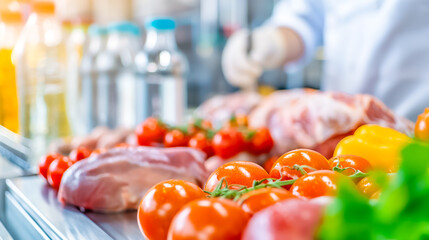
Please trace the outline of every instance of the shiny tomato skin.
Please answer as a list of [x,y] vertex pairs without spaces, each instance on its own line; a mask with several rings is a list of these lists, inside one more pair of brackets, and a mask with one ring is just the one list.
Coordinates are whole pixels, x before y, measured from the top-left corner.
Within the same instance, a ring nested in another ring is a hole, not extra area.
[[424,112],[418,116],[415,126],[414,133],[415,131],[415,137],[420,140],[425,141],[429,141],[429,108],[426,108]]
[[226,163],[215,170],[209,177],[205,185],[204,190],[212,193],[223,177],[229,186],[236,184],[248,187],[252,186],[254,180],[261,180],[269,177],[268,173],[260,166],[256,163],[244,161],[235,161]]
[[280,157],[276,156],[273,156],[269,158],[263,165],[264,168],[269,174],[274,164],[277,160]]
[[212,142],[206,137],[204,133],[200,132],[196,134],[189,140],[188,145],[189,147],[193,148],[198,149],[206,153],[206,158],[208,158],[214,155],[214,152]]
[[234,128],[224,128],[215,134],[213,138],[213,146],[215,154],[223,159],[227,159],[232,157],[245,150],[246,148],[246,144],[242,133]]
[[72,164],[71,160],[66,157],[60,157],[62,158],[55,159],[50,165],[47,172],[47,178],[48,182],[51,186],[53,188],[58,190],[60,186],[61,180],[64,173]]
[[164,146],[167,147],[174,147],[187,146],[188,142],[188,139],[186,135],[181,131],[177,129],[175,129],[170,131],[165,135],[164,140]]
[[79,147],[70,152],[69,157],[73,164],[74,163],[75,163],[86,158],[90,156],[92,152],[87,148],[83,147]]
[[148,117],[145,121],[138,125],[135,131],[135,132],[137,139],[138,144],[142,146],[151,146],[154,142],[158,143],[162,142],[167,131],[166,127],[157,119],[152,117]]
[[168,232],[168,240],[231,240],[240,239],[242,233],[250,217],[234,202],[228,199],[216,198],[208,198],[193,201],[184,206],[177,214],[174,218]]
[[47,181],[47,172],[50,165],[54,160],[62,157],[62,155],[57,153],[52,153],[41,157],[38,167],[39,169],[39,174],[42,175]]
[[295,183],[291,186],[290,191],[293,195],[299,198],[308,199],[325,196],[335,196],[337,191],[337,186],[339,178],[343,175],[336,172],[329,170],[317,170],[319,171],[314,171],[307,174],[297,179]]
[[180,209],[187,203],[205,196],[205,193],[196,185],[190,182],[181,180],[168,180],[157,184],[150,189],[148,191],[143,198],[138,209],[138,222],[140,230],[147,239],[156,240],[166,240],[169,227],[173,218]]
[[[307,149],[297,149],[288,152],[282,155],[274,164],[270,172],[270,177],[283,180],[297,179],[303,175],[300,171],[291,169],[295,165],[305,165],[313,168],[317,170],[327,170],[331,169],[329,163],[325,157],[319,153],[315,151]],[[308,168],[303,168],[307,173],[314,171]]]
[[269,153],[274,146],[274,142],[268,128],[260,128],[256,130],[256,131],[250,142],[249,150],[251,154],[258,155],[268,153]]
[[288,191],[284,189],[274,188],[262,188],[249,192],[245,194],[241,197],[242,202],[241,206],[244,211],[250,215],[252,215],[259,211],[276,203],[283,200],[293,198],[297,198]]
[[345,175],[349,176],[355,173],[354,169],[357,170],[359,170],[364,173],[367,173],[371,168],[371,164],[365,159],[359,156],[353,155],[338,155],[340,156],[333,157],[329,159],[329,163],[332,169],[333,168],[337,166],[344,169],[349,167],[353,169],[349,169],[346,170],[341,173]]

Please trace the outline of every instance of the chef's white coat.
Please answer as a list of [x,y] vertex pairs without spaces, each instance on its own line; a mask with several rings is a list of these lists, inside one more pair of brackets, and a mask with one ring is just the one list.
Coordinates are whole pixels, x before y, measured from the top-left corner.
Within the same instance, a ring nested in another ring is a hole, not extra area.
[[289,64],[285,67],[290,70],[302,66],[311,60],[318,45],[324,45],[326,60],[322,85],[323,90],[343,91],[350,93],[366,93],[374,95],[399,114],[413,120],[429,105],[429,0],[283,0],[276,6],[273,15],[268,24],[290,27],[300,34],[305,44],[305,55],[297,61]]

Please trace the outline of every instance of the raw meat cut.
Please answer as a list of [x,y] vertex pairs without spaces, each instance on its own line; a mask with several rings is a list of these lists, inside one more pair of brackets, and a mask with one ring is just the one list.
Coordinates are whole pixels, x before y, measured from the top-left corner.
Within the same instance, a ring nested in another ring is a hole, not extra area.
[[228,95],[220,96],[216,96],[204,102],[196,111],[195,115],[203,119],[211,121],[215,126],[220,126],[231,118],[234,114],[242,114],[246,115],[262,100],[262,96],[256,93],[252,92],[239,92]]
[[351,134],[360,126],[366,124],[376,124],[392,128],[407,134],[411,134],[413,127],[413,123],[406,119],[394,115],[392,111],[381,102],[372,96],[363,94],[351,95],[343,93],[333,92],[325,92],[313,90],[298,89],[296,90],[290,90],[278,91],[267,97],[250,112],[249,119],[249,125],[254,128],[263,126],[268,127],[275,142],[275,147],[273,154],[282,154],[290,150],[298,148],[308,148],[316,150],[320,152],[328,158],[332,156],[336,144],[344,137]]
[[242,240],[257,240],[261,239],[268,240],[310,240],[315,239],[316,231],[321,222],[323,215],[323,210],[329,201],[325,200],[317,202],[294,199],[288,199],[275,204],[256,213],[249,221],[243,233]]
[[118,144],[123,143],[131,143],[131,145],[137,145],[133,139],[134,135],[134,130],[126,128],[119,128],[112,130],[106,127],[100,126],[94,129],[89,135],[85,136],[81,136],[70,139],[59,139],[52,143],[49,147],[48,152],[55,152],[59,153],[63,155],[67,155],[74,149],[80,147],[84,147],[92,150],[104,148],[111,148]]
[[137,209],[139,202],[149,188],[159,182],[169,179],[179,179],[186,180],[201,185],[206,181],[208,174],[204,166],[204,160],[205,156],[203,152],[189,148],[168,148],[164,149],[151,147],[129,147],[127,148],[114,148],[106,152],[80,161],[70,167],[64,174],[61,183],[58,195],[58,199],[62,202],[78,206],[82,209],[87,209],[100,212],[114,212],[123,211],[129,209]]

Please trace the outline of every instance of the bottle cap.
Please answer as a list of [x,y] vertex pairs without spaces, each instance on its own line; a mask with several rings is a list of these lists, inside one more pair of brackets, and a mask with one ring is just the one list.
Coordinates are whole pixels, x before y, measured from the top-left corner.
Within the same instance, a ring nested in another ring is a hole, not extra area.
[[2,10],[0,13],[1,21],[7,23],[21,23],[23,19],[22,20],[22,15],[20,12],[7,10]]
[[150,29],[150,28],[158,30],[174,30],[176,27],[175,21],[173,19],[169,18],[156,18],[151,20],[146,23],[146,28]]
[[88,28],[88,34],[91,36],[98,36],[107,35],[108,31],[107,28],[103,27],[99,25],[94,24],[92,25]]
[[49,1],[35,1],[33,4],[33,10],[35,13],[44,14],[55,14],[55,5],[53,2]]
[[108,29],[109,32],[115,32],[128,33],[132,34],[136,36],[140,36],[141,32],[138,26],[130,22],[124,21],[125,22],[121,22],[115,23],[109,26]]

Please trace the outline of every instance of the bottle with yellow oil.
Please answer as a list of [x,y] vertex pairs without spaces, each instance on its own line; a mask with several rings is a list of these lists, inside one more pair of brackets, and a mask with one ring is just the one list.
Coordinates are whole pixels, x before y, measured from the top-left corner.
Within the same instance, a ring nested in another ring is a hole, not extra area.
[[2,10],[0,13],[0,83],[0,125],[7,128],[17,134],[19,130],[18,101],[17,85],[15,71],[15,67],[12,61],[12,50],[16,43],[22,28],[22,17],[20,13],[7,10]]
[[67,137],[71,135],[70,125],[66,107],[66,49],[64,36],[61,22],[55,17],[55,6],[53,2],[46,1],[33,1],[33,12],[25,25],[14,51],[14,55],[16,58],[16,65],[19,91],[20,107],[20,119],[22,134],[32,139],[35,150],[43,151],[51,141],[58,138]]

